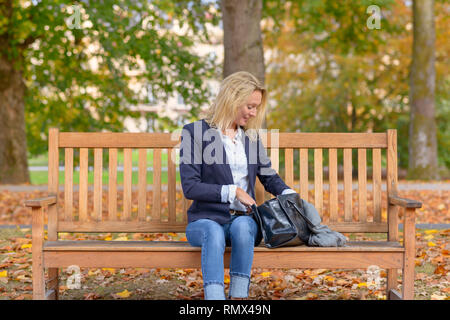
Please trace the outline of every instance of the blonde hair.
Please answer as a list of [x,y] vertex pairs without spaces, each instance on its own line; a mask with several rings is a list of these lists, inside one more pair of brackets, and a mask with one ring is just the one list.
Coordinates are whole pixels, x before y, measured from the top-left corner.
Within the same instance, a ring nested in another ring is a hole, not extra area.
[[261,129],[265,114],[266,108],[267,92],[256,77],[250,73],[245,71],[239,71],[227,76],[221,83],[218,95],[213,103],[205,112],[205,120],[210,126],[223,132],[230,127],[237,116],[239,108],[246,102],[252,93],[256,90],[260,91],[262,95],[261,103],[258,107],[256,117],[249,119],[248,123],[244,126],[245,132],[253,142],[257,140],[257,133]]

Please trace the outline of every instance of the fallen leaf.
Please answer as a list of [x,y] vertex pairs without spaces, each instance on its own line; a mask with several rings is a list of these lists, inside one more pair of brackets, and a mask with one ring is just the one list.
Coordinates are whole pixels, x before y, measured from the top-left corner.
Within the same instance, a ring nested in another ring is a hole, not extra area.
[[128,298],[131,294],[131,292],[130,292],[126,289],[123,291],[115,294],[118,296],[122,298]]

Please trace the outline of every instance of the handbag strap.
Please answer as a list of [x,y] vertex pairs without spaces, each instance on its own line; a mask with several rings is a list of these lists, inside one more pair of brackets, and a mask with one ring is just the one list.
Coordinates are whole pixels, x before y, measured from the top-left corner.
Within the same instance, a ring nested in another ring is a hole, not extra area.
[[291,204],[296,210],[305,221],[306,221],[310,228],[313,228],[314,226],[314,225],[310,220],[304,213],[300,208],[298,208],[296,203],[289,199],[287,199],[287,202]]

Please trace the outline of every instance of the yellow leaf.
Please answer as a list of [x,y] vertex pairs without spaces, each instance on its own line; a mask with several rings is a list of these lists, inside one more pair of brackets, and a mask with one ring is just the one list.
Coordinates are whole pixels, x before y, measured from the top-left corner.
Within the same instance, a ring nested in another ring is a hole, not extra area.
[[111,241],[112,239],[112,237],[110,236],[108,236],[103,239],[106,241]]
[[429,248],[430,247],[433,247],[437,245],[433,242],[431,241],[428,242],[428,243]]
[[23,244],[21,247],[21,249],[31,248],[32,246],[32,244]]
[[173,237],[176,237],[178,235],[175,233],[169,233],[167,234]]
[[131,294],[131,292],[130,292],[126,289],[123,291],[115,294],[118,296],[124,298],[128,298]]
[[[100,272],[99,271],[98,269],[92,269],[88,271],[88,276],[91,276],[96,275]],[[94,270],[96,271],[93,271]]]
[[423,231],[426,232],[424,233],[428,235],[429,234],[433,234],[438,232],[438,230],[432,229],[431,230],[427,230]]
[[271,272],[262,272],[260,275],[263,277],[269,277],[271,274]]
[[123,237],[119,237],[113,240],[114,241],[128,241],[128,240],[127,236],[121,236]]
[[426,240],[430,240],[434,238],[435,237],[431,234],[428,235],[423,238]]
[[361,283],[359,283],[357,287],[359,288],[363,287],[367,287],[367,283],[363,282]]
[[7,277],[8,275],[7,271],[5,270],[0,272],[0,277]]
[[330,276],[326,276],[325,275],[324,280],[328,282],[332,282],[336,279],[335,278]]
[[113,268],[102,268],[103,271],[108,271],[112,273],[115,273],[115,269]]
[[225,275],[224,280],[225,285],[226,284],[230,283],[230,277],[227,275]]

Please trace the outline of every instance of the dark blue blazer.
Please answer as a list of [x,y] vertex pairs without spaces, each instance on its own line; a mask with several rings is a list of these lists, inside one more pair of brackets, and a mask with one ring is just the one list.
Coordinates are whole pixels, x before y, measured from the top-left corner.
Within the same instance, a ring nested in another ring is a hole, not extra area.
[[[203,218],[210,219],[221,224],[229,223],[231,216],[229,212],[231,203],[221,203],[221,190],[223,185],[234,184],[232,173],[227,161],[225,148],[217,130],[211,130],[207,133],[217,132],[217,135],[209,135],[204,132],[211,128],[206,121],[202,119],[185,125],[182,131],[180,149],[180,163],[179,168],[182,187],[185,198],[194,200],[192,204],[187,211],[188,217],[188,223]],[[275,196],[280,195],[284,190],[289,188],[271,166],[271,162],[258,135],[258,141],[252,141],[244,133],[243,140],[247,157],[250,195],[256,200],[254,188],[257,176],[266,191]],[[204,151],[216,138],[221,147],[215,155],[216,151],[208,153],[222,160],[207,164],[202,156]],[[249,149],[258,151],[252,153],[252,161],[249,157]]]

